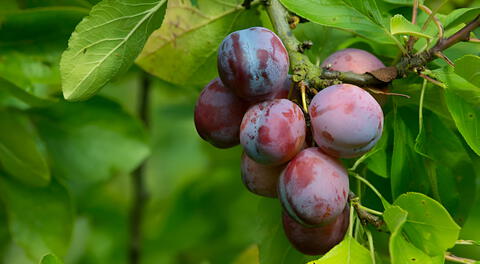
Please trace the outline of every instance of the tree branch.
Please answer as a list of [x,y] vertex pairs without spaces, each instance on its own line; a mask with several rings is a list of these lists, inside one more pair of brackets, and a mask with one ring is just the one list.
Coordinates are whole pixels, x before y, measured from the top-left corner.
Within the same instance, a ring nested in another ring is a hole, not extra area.
[[289,20],[290,16],[288,12],[278,0],[270,0],[266,5],[268,14],[278,36],[282,39],[283,43],[288,51],[290,60],[290,67],[292,71],[292,80],[296,83],[303,81],[311,88],[319,90],[331,85],[345,82],[357,85],[363,87],[384,86],[394,79],[406,76],[407,72],[421,72],[426,64],[431,61],[436,57],[442,57],[442,51],[461,41],[468,41],[470,38],[470,33],[476,28],[480,26],[480,16],[478,16],[472,21],[453,35],[447,38],[440,38],[436,45],[430,49],[413,56],[409,54],[403,56],[395,66],[383,68],[373,72],[364,74],[357,74],[350,72],[340,72],[327,69],[322,69],[313,64],[306,55],[302,54],[302,45],[294,35],[289,25]]
[[[132,190],[133,196],[132,207],[130,213],[130,228],[129,253],[129,264],[136,264],[140,263],[141,250],[142,246],[142,228],[144,210],[143,210],[148,199],[148,194],[144,182],[145,160],[132,174]],[[149,122],[148,116],[149,104],[150,84],[150,80],[148,76],[144,74],[141,81],[141,89],[139,97],[138,111],[139,117],[148,128]]]

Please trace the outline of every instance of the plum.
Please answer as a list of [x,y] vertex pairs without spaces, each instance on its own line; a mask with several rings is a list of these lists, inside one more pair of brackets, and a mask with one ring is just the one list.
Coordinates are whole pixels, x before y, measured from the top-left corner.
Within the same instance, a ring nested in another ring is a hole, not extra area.
[[276,99],[262,102],[250,107],[243,118],[240,129],[240,142],[248,156],[255,161],[264,164],[275,165],[279,165],[288,161],[296,155],[301,149],[304,143],[306,126],[304,116],[302,110],[294,103],[286,99]]
[[321,66],[332,70],[344,72],[353,72],[359,74],[361,74],[384,68],[385,66],[381,61],[372,54],[366,51],[358,49],[352,48],[348,48],[336,52],[332,54],[328,57],[322,62]]
[[219,48],[217,61],[217,65],[220,78],[225,85],[233,90],[239,96],[249,101],[258,102],[270,98],[276,91],[281,89],[287,76],[289,67],[289,61],[288,54],[283,44],[277,35],[268,29],[260,27],[254,27],[237,31],[230,34],[224,39]]
[[284,232],[292,245],[300,252],[307,255],[323,255],[336,245],[342,241],[348,229],[349,223],[349,206],[347,205],[339,216],[338,216],[330,223],[326,225],[318,227],[306,227],[296,222],[287,213],[283,212],[282,216]]
[[241,171],[242,181],[249,191],[255,194],[262,196],[276,198],[277,194],[278,179],[285,165],[273,166],[266,165],[256,162],[243,153],[241,161]]
[[244,115],[248,107],[248,103],[235,95],[232,91],[224,86],[219,78],[216,78],[204,87],[196,103],[194,114],[194,121],[196,129],[200,137],[219,148],[228,148],[239,144],[239,137],[240,125]]
[[283,207],[291,217],[301,224],[308,225],[324,225],[330,223],[340,215],[346,204],[349,190],[349,181],[346,169],[342,165],[338,159],[329,156],[323,153],[319,148],[314,147],[302,150],[295,158],[290,161],[282,173],[279,179],[278,194]]
[[338,84],[326,88],[322,90],[314,96],[309,107],[309,113],[315,141],[322,150],[328,154],[336,157],[349,158],[360,156],[370,150],[376,143],[382,135],[383,125],[383,113],[381,107],[373,97],[366,91],[354,85],[348,84]]
[[[336,52],[332,54],[323,61],[321,65],[322,67],[337,71],[346,72],[353,72],[358,74],[362,74],[367,72],[371,72],[386,67],[377,57],[370,53],[366,51],[358,49],[352,48],[348,48]],[[374,98],[378,101],[381,106],[385,105],[388,98],[385,94],[371,93]],[[385,87],[383,90],[388,91]]]

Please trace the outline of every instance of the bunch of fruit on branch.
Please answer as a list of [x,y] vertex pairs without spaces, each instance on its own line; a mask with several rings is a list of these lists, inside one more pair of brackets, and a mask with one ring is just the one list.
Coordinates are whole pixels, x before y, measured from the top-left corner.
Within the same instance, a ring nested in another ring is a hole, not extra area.
[[[381,106],[370,93],[359,87],[346,83],[329,86],[315,94],[302,111],[302,101],[288,74],[289,68],[289,56],[282,42],[276,34],[266,28],[254,27],[230,33],[219,46],[217,62],[219,77],[207,84],[199,96],[195,109],[194,120],[197,131],[202,138],[218,148],[228,148],[241,144],[244,152],[241,158],[241,174],[243,183],[253,193],[267,197],[278,198],[283,208],[283,225],[286,236],[295,248],[304,254],[315,255],[324,254],[343,239],[349,226],[350,207],[348,203],[349,181],[347,171],[339,159],[358,157],[372,149],[381,136],[383,128],[383,114]],[[383,63],[370,53],[356,49],[344,49],[333,54],[323,61],[322,67],[334,70],[361,74],[385,67]]]

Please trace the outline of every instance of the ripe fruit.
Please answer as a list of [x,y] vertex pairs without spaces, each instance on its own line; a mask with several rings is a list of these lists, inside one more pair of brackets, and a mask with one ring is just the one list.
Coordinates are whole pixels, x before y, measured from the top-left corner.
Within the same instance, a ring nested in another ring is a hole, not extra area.
[[[353,72],[358,74],[362,74],[367,72],[371,72],[386,67],[377,57],[370,53],[366,51],[358,49],[352,48],[348,48],[336,52],[332,54],[323,61],[321,65],[322,67],[326,67],[332,70],[344,72]],[[385,95],[372,93],[372,95],[379,103],[382,107],[387,101],[388,97]]]
[[326,67],[332,70],[344,72],[352,72],[360,74],[373,71],[385,67],[385,65],[377,58],[372,54],[366,51],[358,49],[352,48],[348,48],[336,52],[332,54],[323,61],[321,65],[322,67]]
[[305,120],[302,111],[297,105],[290,101],[285,99],[277,99],[273,100],[265,101],[249,108],[242,121],[240,131],[240,141],[247,155],[255,161],[264,164],[275,165],[279,165],[288,161],[296,155],[300,151],[305,139]]
[[271,197],[273,198],[277,197],[277,193],[278,179],[281,173],[285,166],[283,165],[278,166],[274,166],[264,165],[256,162],[243,153],[242,156],[241,167],[241,171],[242,181],[249,191],[255,194],[267,197]]
[[340,162],[340,161],[321,152],[319,148],[309,148],[300,152],[294,159],[290,161],[280,177],[278,190],[281,203],[288,214],[298,222],[307,225],[324,225],[329,223],[336,219],[338,215],[342,212],[347,202],[347,198],[349,190],[349,183],[347,172]]
[[381,107],[373,97],[366,91],[356,86],[348,84],[340,84],[328,87],[319,92],[312,100],[309,109],[313,131],[314,140],[323,151],[332,156],[344,158],[350,158],[359,156],[370,150],[376,143],[382,135],[383,123],[383,113]]
[[225,87],[222,83],[219,78],[216,78],[205,86],[198,99],[195,107],[194,120],[198,134],[205,140],[209,142],[213,145],[220,148],[226,148],[234,146],[239,143],[239,134],[240,126],[243,116],[247,109],[248,105],[245,101],[233,94],[231,90]]
[[349,206],[347,205],[339,216],[329,224],[319,227],[315,227],[311,228],[303,226],[295,221],[284,212],[282,217],[284,231],[291,244],[299,251],[304,254],[311,255],[319,255],[324,254],[340,242],[342,241],[347,231],[349,224]]
[[247,100],[257,102],[268,98],[281,88],[287,76],[289,67],[289,60],[287,51],[281,41],[276,34],[265,28],[257,27],[241,30],[232,33],[226,37],[220,45],[218,53],[217,64],[219,75],[223,83],[234,91],[239,96]]

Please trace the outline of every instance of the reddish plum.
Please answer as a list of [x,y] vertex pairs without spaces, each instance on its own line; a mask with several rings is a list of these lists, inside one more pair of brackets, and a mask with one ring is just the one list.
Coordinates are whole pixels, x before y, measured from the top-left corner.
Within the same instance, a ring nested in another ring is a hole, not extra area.
[[347,198],[349,190],[349,181],[346,170],[342,165],[338,159],[329,156],[325,154],[318,148],[309,148],[302,151],[292,160],[288,164],[279,179],[278,194],[283,207],[292,218],[305,225],[324,225],[333,221],[343,210],[347,202]]
[[314,140],[323,151],[332,156],[344,158],[350,158],[359,156],[367,152],[374,146],[381,136],[383,128],[383,113],[381,107],[373,97],[366,91],[354,85],[348,84],[339,84],[325,88],[315,95],[309,107],[309,113],[313,130]]
[[344,72],[353,72],[359,74],[361,74],[384,68],[385,66],[381,61],[372,54],[366,51],[358,49],[352,48],[348,48],[336,52],[332,54],[328,57],[322,62],[321,66],[332,70]]
[[247,155],[255,161],[264,164],[275,165],[279,165],[288,161],[298,153],[304,144],[306,124],[302,110],[294,103],[286,99],[277,99],[273,100],[265,101],[249,108],[242,121],[240,131],[240,141]]
[[219,78],[216,78],[205,86],[198,99],[195,107],[194,120],[198,134],[205,140],[209,142],[213,145],[220,148],[227,148],[239,144],[239,134],[240,126],[243,116],[247,109],[248,105],[245,101],[238,97],[229,89],[224,86]]
[[288,54],[283,44],[277,35],[268,29],[260,27],[252,27],[252,28],[236,31],[227,36],[220,45],[218,53],[217,64],[219,75],[223,83],[228,87],[234,90],[237,95],[247,100],[255,102],[270,98],[275,93],[277,89],[281,89],[282,85],[287,77],[289,66],[289,61]]
[[326,225],[318,227],[306,227],[296,222],[287,213],[283,212],[283,226],[285,234],[292,245],[300,252],[307,255],[321,255],[326,253],[336,245],[342,241],[348,229],[349,223],[349,206],[347,205],[341,214],[334,220],[330,223]]
[[249,191],[255,194],[267,197],[271,197],[273,198],[277,197],[277,193],[278,179],[285,165],[273,166],[266,165],[256,162],[243,153],[242,156],[241,167],[241,171],[242,181]]

